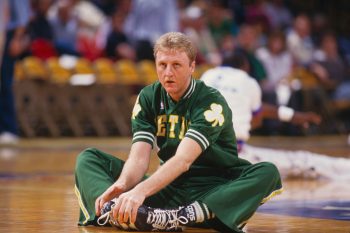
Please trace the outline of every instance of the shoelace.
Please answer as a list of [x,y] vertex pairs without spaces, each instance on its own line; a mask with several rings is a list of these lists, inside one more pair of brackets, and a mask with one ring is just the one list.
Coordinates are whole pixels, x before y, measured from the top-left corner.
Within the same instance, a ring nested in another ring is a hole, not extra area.
[[[110,217],[111,211],[114,207],[116,202],[117,202],[117,198],[113,198],[115,199],[112,199],[112,203],[114,203],[110,206],[110,210],[106,211],[105,209],[106,207],[106,203],[104,206],[102,210],[100,211],[103,212],[105,211],[105,213],[104,213],[98,218],[97,222],[100,226],[104,226],[105,225],[109,222],[112,224],[116,225],[118,224],[115,224],[115,220],[114,222]],[[112,221],[109,221],[110,219]],[[103,221],[102,223],[100,222]]]
[[[109,217],[110,213],[111,212],[107,212],[103,214],[98,218],[97,222],[98,224],[98,225],[102,226],[106,225],[109,220],[110,216]],[[103,221],[102,223],[100,222]]]
[[179,210],[166,210],[156,209],[148,213],[147,223],[152,225],[155,229],[160,230],[168,230],[175,229],[179,228],[179,224],[186,224],[188,223],[188,219],[186,217],[182,216],[178,217],[177,214]]
[[[103,226],[107,224],[110,218],[110,215],[111,211],[106,211],[108,212],[106,212],[99,217],[97,221],[98,225]],[[111,204],[111,210],[112,210],[115,205],[114,203],[112,206]],[[103,221],[102,223],[99,221]]]

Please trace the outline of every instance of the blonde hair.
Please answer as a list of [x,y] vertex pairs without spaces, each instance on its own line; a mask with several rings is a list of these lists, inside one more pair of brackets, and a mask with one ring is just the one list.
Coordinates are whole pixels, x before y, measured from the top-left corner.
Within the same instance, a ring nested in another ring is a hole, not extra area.
[[187,36],[182,33],[178,32],[168,32],[170,33],[163,34],[156,42],[154,46],[154,56],[156,59],[156,56],[159,51],[170,50],[182,51],[186,53],[191,63],[196,60],[196,55],[197,53],[196,48],[192,42]]

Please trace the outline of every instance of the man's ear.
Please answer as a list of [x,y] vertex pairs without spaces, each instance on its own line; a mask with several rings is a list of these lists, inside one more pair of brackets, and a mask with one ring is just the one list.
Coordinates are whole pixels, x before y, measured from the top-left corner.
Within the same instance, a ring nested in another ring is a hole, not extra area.
[[195,70],[196,64],[196,62],[194,61],[190,64],[190,68],[191,74],[193,74]]

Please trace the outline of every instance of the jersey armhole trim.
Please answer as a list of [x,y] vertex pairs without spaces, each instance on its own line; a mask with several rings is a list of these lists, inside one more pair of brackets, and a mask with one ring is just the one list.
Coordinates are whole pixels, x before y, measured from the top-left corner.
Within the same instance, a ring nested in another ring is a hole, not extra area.
[[139,141],[143,141],[148,143],[152,145],[152,149],[154,144],[155,138],[155,137],[152,133],[145,131],[140,131],[135,133],[134,134],[132,139],[132,143],[138,142]]
[[210,144],[206,137],[204,135],[197,131],[193,129],[189,129],[186,134],[185,137],[188,137],[196,141],[201,147],[203,151],[207,149],[208,148]]

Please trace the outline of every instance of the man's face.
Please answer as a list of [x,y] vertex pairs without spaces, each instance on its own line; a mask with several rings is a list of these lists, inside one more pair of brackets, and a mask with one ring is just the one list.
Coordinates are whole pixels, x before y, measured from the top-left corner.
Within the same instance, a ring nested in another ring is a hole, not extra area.
[[190,83],[192,73],[194,72],[195,62],[190,63],[190,61],[186,53],[182,51],[168,50],[157,51],[156,58],[156,67],[157,73],[159,80],[163,87],[172,98],[173,100],[178,101],[182,96],[184,94]]

